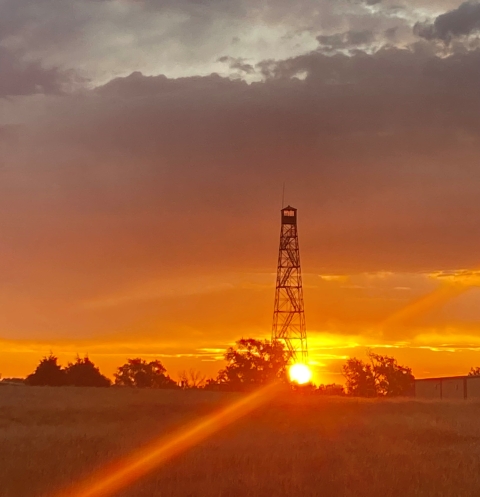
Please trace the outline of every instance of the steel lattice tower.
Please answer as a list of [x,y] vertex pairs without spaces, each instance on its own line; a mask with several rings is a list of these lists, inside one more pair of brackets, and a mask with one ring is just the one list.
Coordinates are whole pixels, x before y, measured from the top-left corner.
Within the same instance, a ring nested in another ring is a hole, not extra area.
[[308,356],[302,280],[297,225],[297,209],[289,206],[281,209],[281,230],[277,274],[275,300],[272,333],[272,341],[283,341],[291,355],[291,363],[307,363]]

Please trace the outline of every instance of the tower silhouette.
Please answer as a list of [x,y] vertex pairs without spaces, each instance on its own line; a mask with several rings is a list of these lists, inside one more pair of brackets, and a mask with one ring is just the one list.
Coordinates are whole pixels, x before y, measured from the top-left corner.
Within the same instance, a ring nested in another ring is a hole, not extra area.
[[308,356],[306,328],[304,309],[303,291],[297,225],[297,209],[289,206],[281,209],[281,225],[280,244],[278,261],[272,336],[272,341],[279,341],[284,342],[290,354],[290,362],[307,364]]

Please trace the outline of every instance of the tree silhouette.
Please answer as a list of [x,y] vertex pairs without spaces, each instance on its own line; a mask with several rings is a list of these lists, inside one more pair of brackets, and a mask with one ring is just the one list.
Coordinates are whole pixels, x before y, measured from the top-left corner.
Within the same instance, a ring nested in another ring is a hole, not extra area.
[[342,385],[334,384],[326,384],[328,385],[321,384],[317,389],[315,393],[319,395],[326,396],[340,396],[345,395],[344,387]]
[[226,387],[233,390],[242,390],[266,384],[276,379],[286,379],[286,369],[289,358],[288,352],[280,342],[271,342],[266,340],[262,341],[250,338],[237,341],[235,346],[228,348],[225,354],[225,358],[228,363],[225,369],[221,370],[218,375],[216,382],[219,386]]
[[111,382],[108,378],[101,374],[100,370],[95,365],[88,357],[83,358],[83,359],[77,356],[75,363],[69,363],[65,371],[65,381],[67,385],[81,387],[107,387],[111,385]]
[[61,386],[65,385],[65,372],[58,363],[58,358],[52,354],[42,358],[35,371],[26,378],[26,384],[33,386]]
[[468,376],[473,377],[480,376],[480,367],[472,367],[468,374]]
[[373,397],[377,395],[374,374],[370,364],[367,364],[360,360],[355,358],[349,358],[343,368],[343,373],[346,380],[346,390],[349,395],[360,397]]
[[184,371],[179,372],[178,377],[179,375],[179,382],[181,387],[187,389],[195,389],[204,388],[207,380],[205,375],[199,371],[192,368],[188,372],[184,370]]
[[350,358],[343,368],[343,373],[346,379],[346,390],[349,395],[365,397],[383,396],[390,397],[410,395],[413,387],[414,379],[411,368],[399,365],[393,357],[379,355],[369,351],[368,356],[371,363],[367,363],[355,358]]
[[127,363],[119,367],[114,375],[115,379],[115,385],[142,388],[177,388],[176,384],[166,373],[166,369],[160,361],[156,360],[147,363],[146,361],[139,358],[128,359]]
[[206,390],[212,391],[216,391],[220,390],[224,388],[224,385],[220,384],[217,378],[210,378],[208,379],[207,379],[203,388]]
[[374,374],[377,391],[377,395],[391,397],[410,395],[413,389],[414,379],[411,368],[399,365],[393,357],[379,355],[369,351],[369,356]]

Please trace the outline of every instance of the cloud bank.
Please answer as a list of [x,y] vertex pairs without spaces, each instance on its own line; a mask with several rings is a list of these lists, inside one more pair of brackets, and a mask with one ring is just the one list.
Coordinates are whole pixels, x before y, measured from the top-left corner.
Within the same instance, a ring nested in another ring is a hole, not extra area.
[[418,35],[429,40],[437,39],[445,42],[449,42],[458,37],[465,36],[480,32],[480,4],[476,1],[468,1],[461,4],[458,8],[438,16],[432,24],[415,24],[415,31]]
[[[287,184],[287,201],[299,208],[303,267],[312,286],[307,291],[311,331],[392,343],[412,342],[427,334],[471,336],[478,306],[470,296],[459,310],[381,331],[376,324],[439,284],[424,275],[479,267],[479,217],[480,51],[475,44],[475,5],[446,2],[301,2],[293,9],[291,2],[215,2],[25,1],[0,0],[0,272],[0,337],[11,340],[86,338],[119,341],[154,338],[160,343],[173,335],[201,347],[222,346],[241,334],[268,332],[278,237],[278,213],[283,182]],[[377,282],[373,290],[358,274],[395,274],[385,288]],[[349,284],[316,279],[317,274],[346,278]]]

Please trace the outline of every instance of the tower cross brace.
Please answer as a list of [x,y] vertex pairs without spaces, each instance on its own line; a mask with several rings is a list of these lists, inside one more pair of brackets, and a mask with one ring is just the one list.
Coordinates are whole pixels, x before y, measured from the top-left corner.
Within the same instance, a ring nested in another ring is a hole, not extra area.
[[279,341],[284,343],[290,355],[290,362],[307,364],[308,358],[307,339],[304,309],[303,291],[297,225],[297,209],[289,206],[281,209],[281,228],[279,254],[278,260],[272,335],[272,341]]

